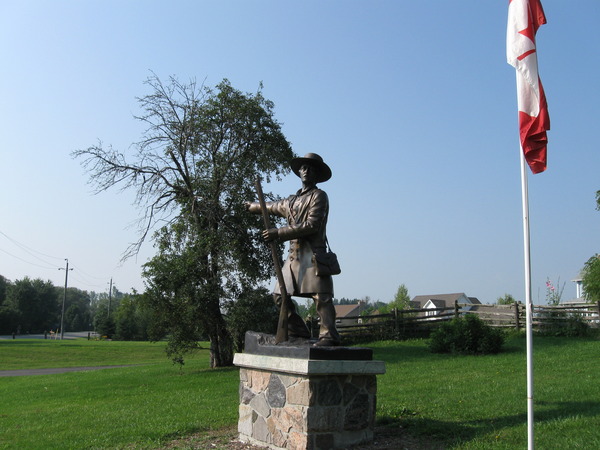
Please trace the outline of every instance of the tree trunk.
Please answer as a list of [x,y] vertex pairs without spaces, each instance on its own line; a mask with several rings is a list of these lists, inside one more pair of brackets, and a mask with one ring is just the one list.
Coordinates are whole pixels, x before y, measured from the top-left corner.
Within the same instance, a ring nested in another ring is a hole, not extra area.
[[216,323],[211,328],[209,337],[210,341],[210,368],[233,366],[233,341],[231,336],[225,325],[225,322],[220,312],[218,316],[214,318]]

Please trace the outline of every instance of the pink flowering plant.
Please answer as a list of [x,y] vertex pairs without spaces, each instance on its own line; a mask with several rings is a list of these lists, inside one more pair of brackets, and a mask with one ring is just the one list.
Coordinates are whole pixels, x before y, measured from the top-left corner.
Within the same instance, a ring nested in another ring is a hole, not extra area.
[[556,306],[560,304],[565,285],[564,281],[561,288],[560,281],[560,276],[557,282],[558,288],[554,286],[549,277],[548,276],[546,283],[546,300],[549,305]]

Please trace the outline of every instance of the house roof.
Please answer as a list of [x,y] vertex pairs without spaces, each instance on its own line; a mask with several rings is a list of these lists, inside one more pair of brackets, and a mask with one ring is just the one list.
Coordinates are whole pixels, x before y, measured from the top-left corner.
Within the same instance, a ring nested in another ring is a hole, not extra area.
[[459,301],[468,302],[474,304],[482,304],[477,298],[473,297],[468,297],[463,293],[449,293],[451,294],[446,294],[424,295],[416,296],[412,299],[411,303],[415,304],[416,308],[422,308],[426,305],[428,301],[432,301],[436,307],[448,307],[453,305],[455,301]]
[[446,306],[446,302],[444,300],[430,299],[429,299],[423,307],[430,303],[436,308],[442,308]]
[[352,304],[348,305],[334,305],[337,318],[341,318],[349,316],[357,316],[360,314],[361,308],[364,305],[358,304]]

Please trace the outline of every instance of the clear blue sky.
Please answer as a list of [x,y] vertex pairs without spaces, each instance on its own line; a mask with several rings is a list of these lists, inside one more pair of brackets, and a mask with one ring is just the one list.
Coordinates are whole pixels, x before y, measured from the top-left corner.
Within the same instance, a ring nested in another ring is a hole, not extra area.
[[[131,117],[139,111],[135,98],[150,92],[143,83],[153,70],[162,80],[173,74],[183,81],[193,78],[213,86],[226,77],[239,90],[255,92],[262,80],[265,96],[275,103],[275,113],[296,153],[319,152],[333,169],[334,177],[321,187],[330,194],[330,243],[340,257],[343,273],[335,279],[336,297],[389,301],[403,282],[411,295],[462,292],[488,303],[507,293],[524,300],[523,245],[515,76],[504,55],[508,1],[291,1],[42,1],[4,0],[0,5],[0,207],[0,274],[14,281],[27,276],[64,284],[64,257],[70,261],[69,285],[88,290],[107,291],[110,277],[121,291],[144,290],[139,267],[155,252],[149,241],[136,260],[118,263],[128,244],[137,239],[132,192],[111,191],[93,196],[85,172],[69,154],[99,141],[123,151],[140,137],[141,126]],[[595,210],[595,193],[599,188],[600,155],[597,142],[600,69],[600,3],[596,0],[543,0],[548,23],[538,31],[539,66],[548,101],[551,121],[548,171],[529,176],[533,295],[534,303],[545,303],[545,278],[566,282],[564,298],[575,297],[574,278],[588,258],[600,250],[600,212]],[[286,196],[300,185],[292,174],[272,190]]]

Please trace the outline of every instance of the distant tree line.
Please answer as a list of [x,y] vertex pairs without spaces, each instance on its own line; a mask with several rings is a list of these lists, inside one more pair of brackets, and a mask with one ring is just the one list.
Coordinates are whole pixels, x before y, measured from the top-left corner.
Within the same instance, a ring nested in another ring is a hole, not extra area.
[[145,306],[142,296],[136,293],[128,294],[123,293],[113,286],[112,292],[99,293],[85,291],[74,287],[68,288],[65,296],[64,287],[55,287],[52,282],[27,277],[13,282],[0,274],[0,334],[25,334],[58,332],[60,328],[63,299],[65,303],[64,326],[65,332],[86,331],[95,331],[102,336],[124,340],[144,340],[149,339],[152,328],[152,314],[149,308]]
[[[171,318],[154,305],[155,300],[153,296],[147,293],[123,293],[113,286],[111,292],[98,293],[93,291],[89,292],[72,287],[67,289],[64,323],[65,332],[88,331],[95,331],[99,336],[117,340],[160,340],[168,336],[172,329]],[[27,277],[13,282],[0,275],[0,335],[15,335],[59,332],[64,294],[64,287],[56,287],[51,282]],[[277,325],[278,312],[270,293],[264,287],[247,291],[238,297],[237,301],[229,303],[223,312],[234,341],[235,351],[242,351],[246,331],[251,330],[261,332],[273,333]],[[188,332],[204,340],[209,339],[206,335],[195,330],[199,326],[193,315],[184,314],[179,316],[186,324],[180,324],[182,332]]]

